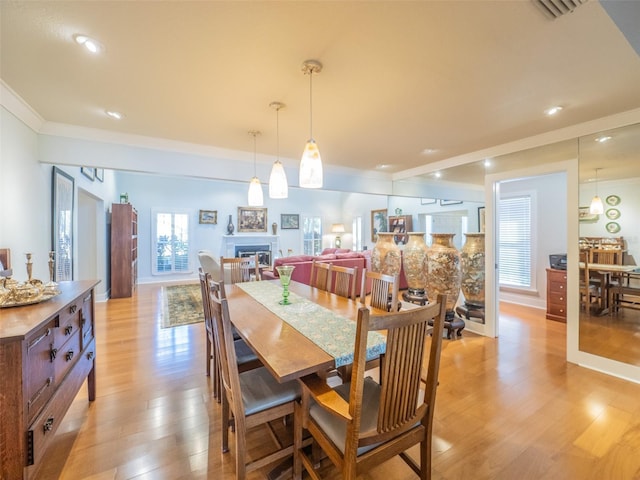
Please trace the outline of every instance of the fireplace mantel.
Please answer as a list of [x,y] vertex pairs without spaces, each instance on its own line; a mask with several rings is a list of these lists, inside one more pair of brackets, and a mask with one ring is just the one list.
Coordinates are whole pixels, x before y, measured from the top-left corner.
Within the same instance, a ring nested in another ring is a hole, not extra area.
[[279,235],[257,234],[250,235],[223,235],[221,245],[221,256],[230,257],[235,257],[235,247],[238,245],[271,245],[272,259],[278,254],[279,248]]

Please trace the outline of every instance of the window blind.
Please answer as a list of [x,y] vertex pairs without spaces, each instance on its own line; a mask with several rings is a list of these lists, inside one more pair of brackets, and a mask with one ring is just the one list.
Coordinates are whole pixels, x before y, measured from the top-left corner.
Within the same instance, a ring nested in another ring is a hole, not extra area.
[[532,235],[531,216],[531,196],[516,196],[518,197],[502,198],[499,204],[499,281],[500,285],[518,287],[531,287],[531,239]]

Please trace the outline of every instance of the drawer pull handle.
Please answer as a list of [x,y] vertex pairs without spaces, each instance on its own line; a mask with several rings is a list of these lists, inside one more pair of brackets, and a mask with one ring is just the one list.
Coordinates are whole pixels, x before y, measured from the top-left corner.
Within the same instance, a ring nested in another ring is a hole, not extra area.
[[87,359],[89,360],[93,359],[94,355],[94,353],[95,352],[91,351],[86,354]]
[[45,433],[52,430],[53,428],[54,421],[54,417],[50,417],[44,422],[43,427],[43,429],[44,433]]
[[73,350],[71,350],[66,353],[65,357],[67,361],[71,361],[73,358],[74,354]]
[[73,326],[71,325],[67,325],[69,326],[66,326],[64,331],[66,336],[71,335],[71,334],[73,330]]
[[54,348],[52,344],[51,346],[50,353],[50,359],[52,363],[55,359],[57,355],[58,349]]
[[69,311],[72,315],[73,314],[77,311],[77,305],[72,305],[69,307]]
[[38,398],[41,396],[45,389],[49,387],[51,384],[53,380],[50,376],[44,384],[29,401],[28,403],[28,407],[30,410],[31,405],[37,402]]

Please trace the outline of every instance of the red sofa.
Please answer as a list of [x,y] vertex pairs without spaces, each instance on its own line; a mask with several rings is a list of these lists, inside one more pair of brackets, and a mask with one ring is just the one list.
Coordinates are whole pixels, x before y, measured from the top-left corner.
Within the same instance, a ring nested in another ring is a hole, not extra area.
[[[366,268],[371,270],[371,250],[366,250],[363,252],[354,252],[348,249],[327,248],[319,256],[299,255],[279,258],[274,261],[273,270],[266,270],[262,272],[262,280],[268,280],[280,278],[275,267],[285,265],[291,265],[296,267],[292,273],[292,280],[306,284],[310,284],[311,267],[314,259],[319,262],[324,262],[347,267],[358,267],[358,274],[356,282],[356,289],[359,294],[361,285],[362,271]],[[407,285],[403,267],[400,273],[400,280],[399,289],[406,289]]]

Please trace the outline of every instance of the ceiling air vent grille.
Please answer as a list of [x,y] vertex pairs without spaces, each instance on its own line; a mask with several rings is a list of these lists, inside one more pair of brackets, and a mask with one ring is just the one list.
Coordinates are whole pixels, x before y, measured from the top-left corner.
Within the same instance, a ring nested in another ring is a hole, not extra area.
[[589,0],[531,0],[547,17],[554,19],[571,12],[579,6],[587,2]]

